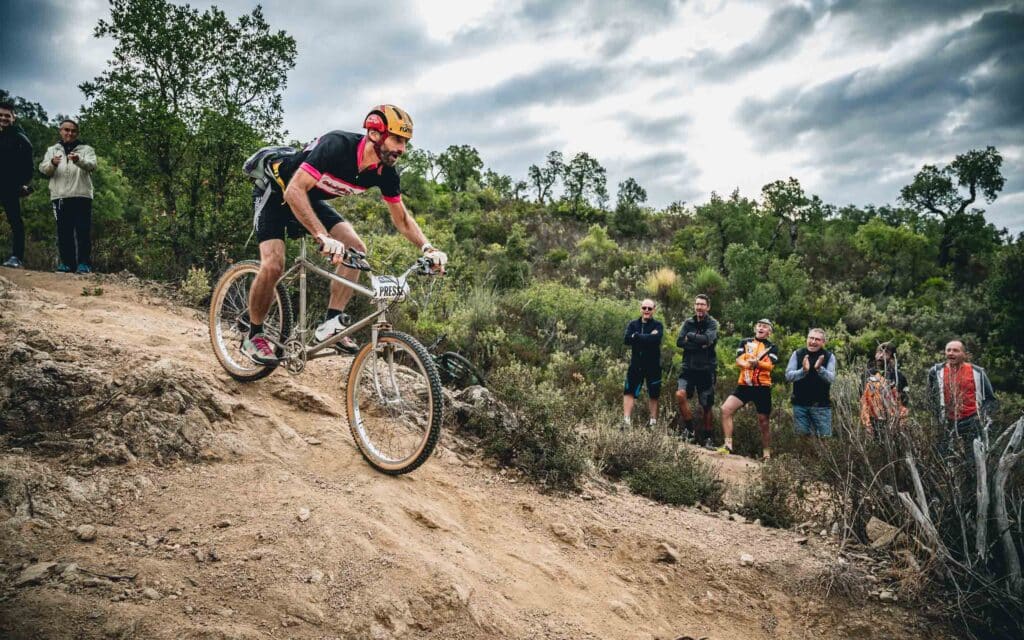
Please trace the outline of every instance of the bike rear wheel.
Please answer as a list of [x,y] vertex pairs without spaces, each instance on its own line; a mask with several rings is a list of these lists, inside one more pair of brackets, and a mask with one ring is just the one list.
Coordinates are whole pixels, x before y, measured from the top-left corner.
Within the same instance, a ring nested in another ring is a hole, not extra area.
[[[260,379],[270,374],[277,366],[256,363],[242,352],[242,343],[249,331],[249,291],[261,265],[258,261],[241,261],[228,268],[218,281],[211,296],[209,316],[209,329],[211,342],[215,355],[228,374],[237,380],[246,382]],[[278,282],[267,316],[264,321],[264,332],[275,341],[282,342],[292,333],[292,310],[284,287]]]
[[440,380],[433,360],[423,346],[409,335],[398,332],[380,332],[376,345],[372,343],[365,344],[351,363],[346,393],[347,414],[352,435],[362,455],[376,469],[391,476],[411,472],[424,463],[434,450],[439,437],[442,418],[442,393]]
[[450,351],[434,357],[442,383],[460,389],[464,389],[472,385],[486,386],[485,378],[473,363],[457,352]]

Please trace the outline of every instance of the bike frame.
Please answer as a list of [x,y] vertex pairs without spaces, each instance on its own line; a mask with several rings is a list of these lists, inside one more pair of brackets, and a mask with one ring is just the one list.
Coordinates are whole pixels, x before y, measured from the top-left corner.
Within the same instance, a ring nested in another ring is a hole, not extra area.
[[[402,298],[382,298],[372,289],[327,270],[314,263],[308,258],[306,239],[302,238],[300,242],[300,251],[293,265],[279,278],[278,283],[282,284],[297,274],[298,278],[299,297],[298,320],[296,327],[297,337],[304,349],[304,360],[309,360],[336,355],[333,351],[327,351],[345,337],[353,334],[371,324],[371,342],[376,347],[379,330],[385,330],[390,326],[386,319],[386,311]],[[322,342],[311,345],[307,343],[309,331],[306,326],[306,297],[308,273],[312,273],[351,289],[358,294],[376,301],[377,310],[335,335]],[[396,279],[404,284],[409,276],[417,267],[415,263]]]

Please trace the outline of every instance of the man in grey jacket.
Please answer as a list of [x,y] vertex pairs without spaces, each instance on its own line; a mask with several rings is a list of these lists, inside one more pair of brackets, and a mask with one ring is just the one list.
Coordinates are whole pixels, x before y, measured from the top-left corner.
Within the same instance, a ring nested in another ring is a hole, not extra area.
[[47,149],[38,169],[49,178],[49,190],[57,227],[58,248],[60,261],[56,271],[67,273],[73,270],[80,274],[91,273],[91,237],[93,186],[91,176],[97,165],[96,154],[92,147],[80,141],[78,123],[66,118],[59,126],[60,141]]
[[948,448],[958,435],[965,447],[970,447],[975,437],[982,435],[982,430],[998,408],[998,403],[990,381],[984,369],[968,362],[969,355],[961,340],[953,340],[946,345],[944,350],[946,361],[935,364],[929,371],[928,376],[930,400],[937,417],[945,427],[944,448]]

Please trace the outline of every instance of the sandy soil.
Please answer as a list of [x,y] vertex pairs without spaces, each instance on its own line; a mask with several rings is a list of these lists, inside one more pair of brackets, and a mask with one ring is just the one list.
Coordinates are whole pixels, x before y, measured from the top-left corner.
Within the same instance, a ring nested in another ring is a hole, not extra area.
[[[315,362],[298,378],[279,373],[245,386],[223,375],[211,353],[203,318],[143,287],[105,278],[4,270],[0,282],[0,339],[7,345],[41,343],[34,357],[59,363],[70,359],[117,385],[119,377],[160,365],[201,387],[224,411],[210,419],[194,418],[207,429],[202,451],[193,459],[157,461],[142,454],[123,464],[81,466],[73,456],[0,441],[0,496],[0,636],[7,638],[565,638],[888,638],[946,638],[914,612],[898,606],[826,596],[816,579],[835,559],[835,547],[818,538],[736,522],[692,508],[669,508],[632,495],[622,487],[595,484],[579,494],[546,496],[511,472],[495,469],[465,442],[447,433],[433,458],[413,474],[393,479],[375,472],[359,457],[345,423],[341,383],[348,365],[343,358]],[[739,481],[753,461],[724,460],[724,478]],[[181,416],[198,416],[185,395]],[[103,286],[102,295],[83,296],[83,287]],[[16,406],[19,390],[8,386],[5,397]],[[744,552],[754,557],[753,566],[740,566]]]

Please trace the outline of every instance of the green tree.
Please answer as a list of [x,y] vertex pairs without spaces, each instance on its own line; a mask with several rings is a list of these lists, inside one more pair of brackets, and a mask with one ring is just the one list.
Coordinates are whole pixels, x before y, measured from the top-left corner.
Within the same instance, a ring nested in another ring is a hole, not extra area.
[[710,259],[716,263],[719,271],[728,272],[726,261],[726,251],[731,243],[748,244],[755,241],[757,229],[754,213],[756,205],[754,201],[741,197],[737,188],[726,200],[716,193],[712,192],[710,201],[696,208],[695,213],[698,228],[704,239],[705,249]]
[[488,169],[484,172],[483,179],[483,187],[493,189],[502,199],[512,199],[513,195],[513,182],[511,177],[506,175],[495,172],[492,170]]
[[[991,236],[991,229],[986,231],[981,210],[967,210],[980,196],[989,204],[995,201],[1006,182],[1001,173],[1002,157],[996,148],[989,146],[984,151],[972,150],[956,156],[953,162],[946,166],[924,165],[914,178],[911,184],[902,187],[899,200],[913,209],[936,216],[942,221],[941,237],[938,255],[938,263],[941,268],[953,264],[960,272],[971,256],[969,244],[976,250],[979,237],[968,237],[968,232],[980,230],[982,235]],[[987,244],[981,237],[981,244]]]
[[788,233],[790,241],[790,249],[795,249],[799,231],[799,223],[804,221],[808,216],[808,206],[811,201],[806,195],[802,187],[796,178],[791,177],[786,180],[777,180],[764,186],[762,190],[762,208],[769,217],[779,219],[768,245],[769,249],[774,248],[779,237],[784,228]]
[[547,156],[544,166],[531,165],[528,169],[528,177],[537,194],[537,202],[541,204],[551,201],[552,196],[551,192],[555,183],[564,175],[565,166],[561,152],[552,150]]
[[884,294],[893,294],[906,295],[920,282],[926,279],[934,268],[933,245],[926,236],[916,233],[904,226],[890,226],[877,216],[859,227],[853,238],[853,244],[868,260],[873,278]]
[[471,183],[480,184],[481,180],[481,170],[483,163],[476,149],[468,145],[451,145],[437,157],[437,164],[448,188],[454,192],[465,192]]
[[647,228],[644,212],[641,205],[647,200],[647,192],[634,178],[630,177],[618,185],[617,204],[609,223],[609,227],[614,231],[622,235],[631,236],[641,236]]
[[566,192],[564,196],[570,205],[570,211],[574,216],[578,216],[582,206],[592,202],[599,207],[607,198],[606,181],[607,183],[606,171],[597,160],[585,152],[579,152],[566,166],[564,176],[564,183]]
[[[121,168],[141,197],[157,194],[152,236],[162,244],[169,243],[174,256],[181,262],[191,255],[186,245],[206,247],[237,205],[244,204],[246,184],[237,167],[266,135],[277,136],[282,123],[281,94],[296,57],[295,40],[282,31],[272,32],[259,7],[233,22],[216,6],[202,12],[187,5],[179,6],[164,0],[111,0],[109,19],[100,20],[93,35],[114,40],[114,52],[105,72],[80,87],[91,102],[84,111],[83,129],[89,128],[93,142]],[[245,230],[240,216],[229,228]]]

